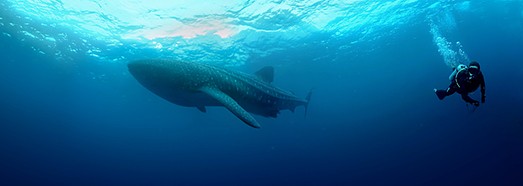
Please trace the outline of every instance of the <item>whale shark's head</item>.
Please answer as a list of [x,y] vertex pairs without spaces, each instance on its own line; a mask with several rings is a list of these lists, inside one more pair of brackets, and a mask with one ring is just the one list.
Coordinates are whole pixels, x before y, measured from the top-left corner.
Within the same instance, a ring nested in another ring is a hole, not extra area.
[[131,73],[134,77],[138,79],[147,78],[160,78],[163,76],[170,76],[172,79],[174,75],[179,78],[186,78],[182,76],[189,75],[187,71],[187,66],[191,63],[177,61],[165,60],[135,60],[137,61],[132,61],[128,63],[128,68]]
[[168,89],[177,88],[182,89],[187,88],[187,84],[191,79],[191,74],[188,69],[190,69],[190,63],[167,60],[138,60],[136,61],[132,61],[128,63],[128,68],[131,74],[144,86],[149,89],[153,91],[158,91],[159,89],[163,89],[170,88]]
[[148,76],[152,75],[151,72],[161,72],[164,67],[159,63],[162,61],[152,60],[139,60],[135,61],[132,61],[128,63],[128,68],[131,73],[135,78],[140,79],[145,78]]
[[168,60],[140,60],[136,61],[128,62],[128,68],[130,72],[140,84],[152,92],[165,99],[173,103],[184,106],[193,107],[200,107],[204,105],[219,105],[217,101],[202,93],[200,93],[200,88],[211,79],[209,73],[212,69],[196,63]]

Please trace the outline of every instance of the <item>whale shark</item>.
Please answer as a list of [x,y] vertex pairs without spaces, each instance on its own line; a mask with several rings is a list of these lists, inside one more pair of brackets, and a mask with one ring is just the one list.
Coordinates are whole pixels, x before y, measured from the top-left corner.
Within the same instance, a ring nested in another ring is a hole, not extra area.
[[242,121],[248,125],[255,128],[260,128],[260,125],[251,114],[276,118],[281,110],[289,110],[293,112],[297,106],[305,106],[305,115],[307,112],[307,108],[311,95],[310,91],[305,98],[298,98],[292,92],[284,90],[272,85],[274,78],[274,67],[267,66],[252,74],[232,70],[212,65],[194,62],[189,62],[172,60],[154,59],[149,60],[142,60],[132,61],[128,63],[128,68],[130,72],[140,84],[158,96],[174,104],[187,107],[194,107],[202,112],[206,112],[206,107],[215,106],[221,106],[226,108]]

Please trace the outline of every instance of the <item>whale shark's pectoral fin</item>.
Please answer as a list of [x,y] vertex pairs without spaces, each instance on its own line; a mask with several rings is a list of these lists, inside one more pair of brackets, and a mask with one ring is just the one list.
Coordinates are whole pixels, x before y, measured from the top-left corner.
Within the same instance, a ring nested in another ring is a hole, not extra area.
[[204,93],[205,93],[213,98],[222,104],[237,117],[250,126],[256,128],[260,128],[260,127],[259,123],[255,120],[253,116],[244,109],[233,99],[228,95],[221,91],[217,89],[209,87],[203,87],[199,90]]

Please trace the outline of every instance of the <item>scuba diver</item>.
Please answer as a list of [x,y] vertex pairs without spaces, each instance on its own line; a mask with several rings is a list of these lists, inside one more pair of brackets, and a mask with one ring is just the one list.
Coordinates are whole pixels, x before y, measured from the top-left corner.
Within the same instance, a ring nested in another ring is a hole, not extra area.
[[483,75],[480,70],[480,66],[478,62],[472,60],[468,67],[462,64],[455,68],[453,72],[448,79],[451,81],[450,87],[445,90],[440,90],[434,89],[437,96],[442,101],[446,96],[450,96],[456,92],[459,93],[464,101],[471,104],[475,106],[479,106],[479,102],[471,98],[468,94],[475,91],[481,85],[481,103],[484,103],[486,98],[485,91],[485,84]]

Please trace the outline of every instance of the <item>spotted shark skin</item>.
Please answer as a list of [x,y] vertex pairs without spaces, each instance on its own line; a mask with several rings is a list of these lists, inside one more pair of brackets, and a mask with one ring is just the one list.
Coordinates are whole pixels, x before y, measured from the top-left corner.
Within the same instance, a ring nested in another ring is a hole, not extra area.
[[222,68],[210,65],[192,62],[188,62],[169,60],[143,60],[133,61],[128,64],[128,69],[138,82],[150,91],[174,104],[187,107],[194,107],[205,113],[207,106],[222,106],[226,108],[245,123],[254,128],[258,128],[261,126],[250,113],[260,115],[266,117],[276,117],[281,110],[289,110],[293,111],[298,106],[307,106],[310,99],[310,91],[305,99],[298,98],[292,93],[276,87],[271,84],[273,77],[273,67],[267,67],[263,68],[254,75]]

